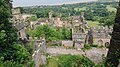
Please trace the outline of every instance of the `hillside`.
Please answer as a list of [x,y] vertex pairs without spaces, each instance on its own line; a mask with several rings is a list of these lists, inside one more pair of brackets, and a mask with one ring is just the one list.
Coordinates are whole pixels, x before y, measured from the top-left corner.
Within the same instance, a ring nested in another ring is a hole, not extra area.
[[[98,2],[100,1],[95,2],[81,3],[72,4],[68,4],[53,6],[40,6],[26,7],[22,7],[20,8],[22,13],[29,14],[34,14],[38,17],[36,18],[46,18],[50,17],[48,15],[49,12],[52,12],[52,16],[55,17],[59,17],[63,20],[68,20],[66,19],[70,16],[80,16],[81,12],[84,12],[85,14],[85,18],[87,21],[91,21],[94,22],[92,21],[103,22],[99,24],[106,25],[106,24],[102,24],[107,21],[103,19],[106,17],[106,19],[115,17],[115,16],[117,5],[119,3],[115,2],[109,2],[110,0],[107,2]],[[108,22],[110,23],[106,23],[110,25],[108,26],[112,25],[111,22]],[[114,20],[110,20],[108,21],[113,21]],[[100,21],[103,20],[105,21]]]

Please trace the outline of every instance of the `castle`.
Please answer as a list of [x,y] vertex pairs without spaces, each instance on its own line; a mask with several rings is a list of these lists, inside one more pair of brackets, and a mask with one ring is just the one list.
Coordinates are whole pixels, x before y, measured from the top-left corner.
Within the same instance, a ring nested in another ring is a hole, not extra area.
[[32,57],[35,63],[35,67],[39,67],[41,65],[46,63],[46,44],[45,37],[44,36],[39,39],[37,37],[31,38],[33,37],[27,37],[26,34],[26,28],[30,26],[30,23],[25,21],[27,20],[25,19],[23,19],[22,15],[19,8],[15,8],[11,10],[13,11],[12,12],[13,18],[11,19],[13,23],[13,26],[16,27],[17,31],[18,29],[18,36],[20,41],[23,41],[21,42],[25,44],[28,43],[32,43],[30,42],[34,43],[32,45],[34,49],[34,53],[33,53]]
[[[42,18],[35,22],[36,23],[31,24],[30,21],[25,21],[27,20],[23,18],[21,12],[20,14],[20,9],[16,8],[15,8],[11,10],[13,11],[12,12],[13,18],[12,17],[13,24],[17,29],[18,30],[18,34],[19,40],[23,41],[24,43],[28,43],[33,42],[34,52],[32,56],[35,62],[36,66],[37,67],[42,64],[45,64],[46,61],[45,57],[46,59],[46,47],[45,36],[40,39],[36,38],[32,39],[31,37],[27,37],[26,34],[26,28],[30,27],[32,28],[36,28],[37,26],[47,24],[51,26],[58,27],[64,27],[70,29],[72,33],[72,39],[70,43],[73,43],[73,45],[72,47],[78,48],[76,49],[84,48],[85,43],[86,44],[91,45],[89,44],[94,44],[100,46],[109,46],[110,42],[110,38],[111,38],[110,34],[112,31],[113,30],[106,27],[101,27],[95,28],[97,27],[93,28],[89,27],[87,23],[84,18],[84,14],[82,11],[81,16],[71,16],[67,18],[69,20],[65,21],[61,20],[61,18],[57,17],[52,18],[52,14],[50,11],[49,16],[49,18]],[[69,44],[68,45],[69,47]]]

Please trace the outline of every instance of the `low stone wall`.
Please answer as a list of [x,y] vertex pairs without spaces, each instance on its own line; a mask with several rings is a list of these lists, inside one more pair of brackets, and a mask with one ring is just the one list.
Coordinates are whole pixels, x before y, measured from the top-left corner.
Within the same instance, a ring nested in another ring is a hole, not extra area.
[[75,47],[78,51],[79,50],[84,47],[84,43],[82,41],[78,41],[74,43],[73,41],[69,40],[64,40],[62,41],[54,41],[47,43],[48,45],[52,44],[56,44],[55,45],[58,46],[57,44],[61,44],[61,46],[63,46],[65,48],[73,47],[74,44],[74,49]]
[[64,46],[73,47],[73,41],[62,41],[62,45]]
[[62,41],[50,41],[52,42],[48,42],[47,45],[54,44],[62,44]]

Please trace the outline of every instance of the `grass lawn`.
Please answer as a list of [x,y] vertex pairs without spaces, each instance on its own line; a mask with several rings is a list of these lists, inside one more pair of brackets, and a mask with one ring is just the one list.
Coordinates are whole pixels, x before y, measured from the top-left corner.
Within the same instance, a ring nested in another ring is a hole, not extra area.
[[77,11],[86,10],[86,7],[81,7],[83,8],[75,8],[73,9]]
[[58,65],[56,64],[58,64],[56,60],[58,58],[55,57],[53,57],[49,59],[48,62],[48,64],[44,67],[58,67]]
[[91,27],[98,27],[99,26],[99,22],[97,21],[87,21],[87,24]]
[[113,11],[115,11],[116,13],[117,9],[113,7],[110,6],[112,5],[107,5],[106,9],[107,7],[108,11],[112,12]]

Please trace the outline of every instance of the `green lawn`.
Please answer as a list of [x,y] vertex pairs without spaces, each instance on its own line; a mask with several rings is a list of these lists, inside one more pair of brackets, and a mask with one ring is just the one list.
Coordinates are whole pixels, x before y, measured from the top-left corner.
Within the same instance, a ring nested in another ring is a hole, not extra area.
[[106,9],[107,7],[108,11],[112,12],[113,11],[115,11],[116,13],[117,9],[113,7],[110,6],[112,5],[107,5]]
[[48,62],[48,64],[44,67],[58,67],[58,65],[56,64],[58,64],[56,60],[58,58],[55,57],[53,57],[49,59]]
[[87,24],[91,27],[98,27],[99,26],[99,22],[97,21],[87,21]]

